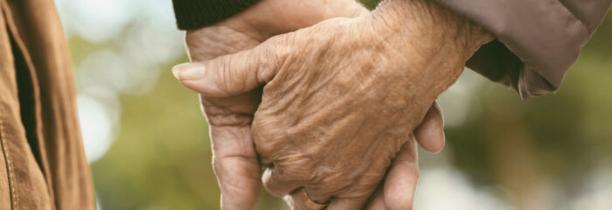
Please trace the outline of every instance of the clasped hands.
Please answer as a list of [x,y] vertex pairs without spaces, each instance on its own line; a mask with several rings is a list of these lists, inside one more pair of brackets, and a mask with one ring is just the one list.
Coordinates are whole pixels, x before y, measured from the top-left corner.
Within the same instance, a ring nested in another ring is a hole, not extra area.
[[212,143],[214,171],[222,194],[221,210],[241,210],[253,208],[262,184],[270,194],[285,198],[292,209],[322,209],[339,210],[363,209],[382,210],[411,209],[418,173],[416,143],[431,152],[439,152],[444,144],[442,116],[435,104],[435,99],[455,81],[463,70],[465,63],[480,46],[492,38],[480,27],[429,0],[386,0],[371,13],[354,0],[263,0],[247,10],[215,25],[187,32],[186,41],[192,63],[179,65],[173,69],[173,74],[184,85],[200,94],[202,107],[209,123]]

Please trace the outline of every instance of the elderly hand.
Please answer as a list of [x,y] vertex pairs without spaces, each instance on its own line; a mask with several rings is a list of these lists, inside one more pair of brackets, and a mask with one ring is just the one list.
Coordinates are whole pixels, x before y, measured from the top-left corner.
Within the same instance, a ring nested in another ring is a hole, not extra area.
[[[327,18],[338,16],[352,16],[365,13],[365,8],[351,0],[337,1],[304,1],[292,2],[280,0],[267,0],[238,15],[216,25],[188,32],[186,37],[191,57],[195,61],[202,61],[253,47],[270,36],[308,26]],[[227,95],[222,97],[202,97],[202,103],[210,124],[211,134],[213,145],[215,172],[218,177],[223,197],[222,203],[223,209],[248,209],[252,207],[259,191],[259,167],[256,155],[251,142],[250,124],[255,110],[260,100],[260,93],[256,88],[244,93]],[[402,151],[402,160],[398,160],[387,176],[387,186],[385,190],[393,193],[379,193],[373,201],[373,208],[377,206],[383,209],[393,206],[401,206],[407,199],[393,199],[400,195],[407,195],[412,196],[417,174],[415,146],[411,144],[405,145]],[[423,123],[416,132],[420,144],[430,151],[435,152],[440,150],[444,143],[441,113],[433,106]],[[226,85],[236,85],[236,83],[229,83]],[[294,205],[302,205],[297,201]],[[265,14],[275,14],[270,16]]]

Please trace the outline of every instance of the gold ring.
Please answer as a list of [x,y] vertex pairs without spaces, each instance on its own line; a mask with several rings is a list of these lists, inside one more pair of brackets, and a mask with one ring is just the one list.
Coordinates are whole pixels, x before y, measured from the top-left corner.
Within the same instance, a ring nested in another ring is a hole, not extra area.
[[303,197],[305,207],[309,209],[310,210],[322,210],[326,208],[328,204],[324,203],[320,203],[313,200],[310,197],[303,188],[299,194]]

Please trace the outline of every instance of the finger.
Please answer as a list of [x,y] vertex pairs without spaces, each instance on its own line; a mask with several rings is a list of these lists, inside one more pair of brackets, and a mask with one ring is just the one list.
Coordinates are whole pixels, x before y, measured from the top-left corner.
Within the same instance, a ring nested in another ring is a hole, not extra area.
[[381,184],[380,184],[373,196],[367,205],[367,210],[387,210],[386,205],[384,199],[384,195],[383,190],[384,182]]
[[[332,201],[328,209],[329,210],[358,209],[363,209],[366,205],[369,197],[374,196],[374,198],[371,202],[370,209],[405,209],[409,206],[411,207],[412,199],[418,177],[418,169],[416,143],[415,136],[411,134],[407,142],[402,145],[402,147],[388,169],[387,175],[382,182],[384,174],[378,175],[373,174],[361,178],[356,184],[354,184],[349,192],[336,197]],[[380,182],[384,183],[380,199],[373,192],[376,188],[376,184]],[[379,180],[374,183],[367,183],[372,180]],[[406,202],[411,203],[407,206]]]
[[235,96],[254,89],[263,83],[269,81],[275,74],[281,59],[273,49],[277,49],[273,46],[269,46],[264,43],[257,48],[223,56],[210,60],[202,62],[182,64],[175,66],[172,71],[174,76],[185,86],[201,94],[206,97],[224,97]]
[[288,179],[288,176],[282,174],[277,170],[273,168],[267,168],[264,172],[262,179],[264,186],[269,193],[277,197],[282,197],[288,195],[295,190],[300,187],[299,183],[296,181]]
[[301,9],[308,12],[303,14],[299,21],[293,21],[285,26],[284,30],[277,31],[273,34],[280,34],[311,26],[328,19],[340,17],[355,17],[360,15],[369,14],[369,10],[355,0],[335,0],[331,1],[327,0],[320,0],[316,1],[300,1],[296,2],[290,1],[284,1],[276,6],[280,7],[273,10],[278,11],[275,17],[285,17],[290,18],[295,17],[294,10],[286,10],[282,8],[290,7],[293,5],[298,4]]
[[[374,193],[376,189],[376,185],[383,180],[384,173],[380,174],[376,173],[377,174],[369,175],[367,174],[363,176],[355,183],[351,187],[348,192],[340,194],[331,198],[331,202],[326,210],[334,210],[357,209],[363,209],[366,205],[369,199]],[[379,170],[385,170],[383,168]],[[373,179],[376,182],[372,182]]]
[[444,147],[445,143],[444,124],[443,116],[437,103],[435,101],[434,103],[426,115],[422,123],[416,128],[414,132],[417,140],[421,147],[430,152],[435,154],[440,152]]
[[393,210],[407,210],[412,209],[414,193],[416,189],[417,181],[419,175],[418,162],[418,156],[415,138],[413,137],[403,145],[392,165],[386,177],[383,191],[385,203],[387,208]]
[[325,11],[329,14],[327,14],[327,18],[340,17],[353,17],[366,14],[369,14],[370,11],[360,3],[354,0],[344,0],[342,1],[332,1],[328,3],[328,9]]
[[334,199],[327,209],[328,210],[335,210],[356,209],[362,209],[362,208],[365,204],[368,198],[367,194],[366,196],[357,197],[345,198],[340,198]]
[[369,205],[367,208],[367,210],[388,210],[385,203],[383,194],[381,193],[380,195],[376,196],[374,200]]
[[[368,205],[366,209],[371,210],[382,210],[405,209],[410,209],[412,206],[411,202],[416,184],[413,184],[418,177],[418,167],[416,155],[417,153],[415,140],[412,136],[409,141],[405,143],[389,170],[389,171],[382,184],[383,188],[379,187]],[[395,197],[392,195],[403,195],[407,196],[403,198],[399,197]],[[407,169],[409,170],[402,170],[402,168]],[[401,185],[399,186],[393,186],[395,185]],[[406,202],[403,205],[402,202]]]
[[260,191],[260,168],[250,135],[250,127],[246,127],[212,126],[211,130],[213,154],[213,162],[214,170],[221,192],[221,210],[237,210],[250,209],[254,206]]
[[284,197],[285,202],[289,205],[290,209],[295,210],[320,210],[325,209],[326,205],[318,203],[310,198],[304,189],[304,188],[299,189],[293,192],[289,195]]

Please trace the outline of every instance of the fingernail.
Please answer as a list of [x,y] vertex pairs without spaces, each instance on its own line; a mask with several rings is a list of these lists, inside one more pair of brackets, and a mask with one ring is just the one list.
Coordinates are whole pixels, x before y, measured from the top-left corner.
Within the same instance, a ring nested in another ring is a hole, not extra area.
[[203,74],[204,71],[203,66],[195,65],[187,63],[188,64],[181,64],[173,67],[172,70],[173,75],[176,79],[180,81],[189,80],[194,80],[202,78]]

